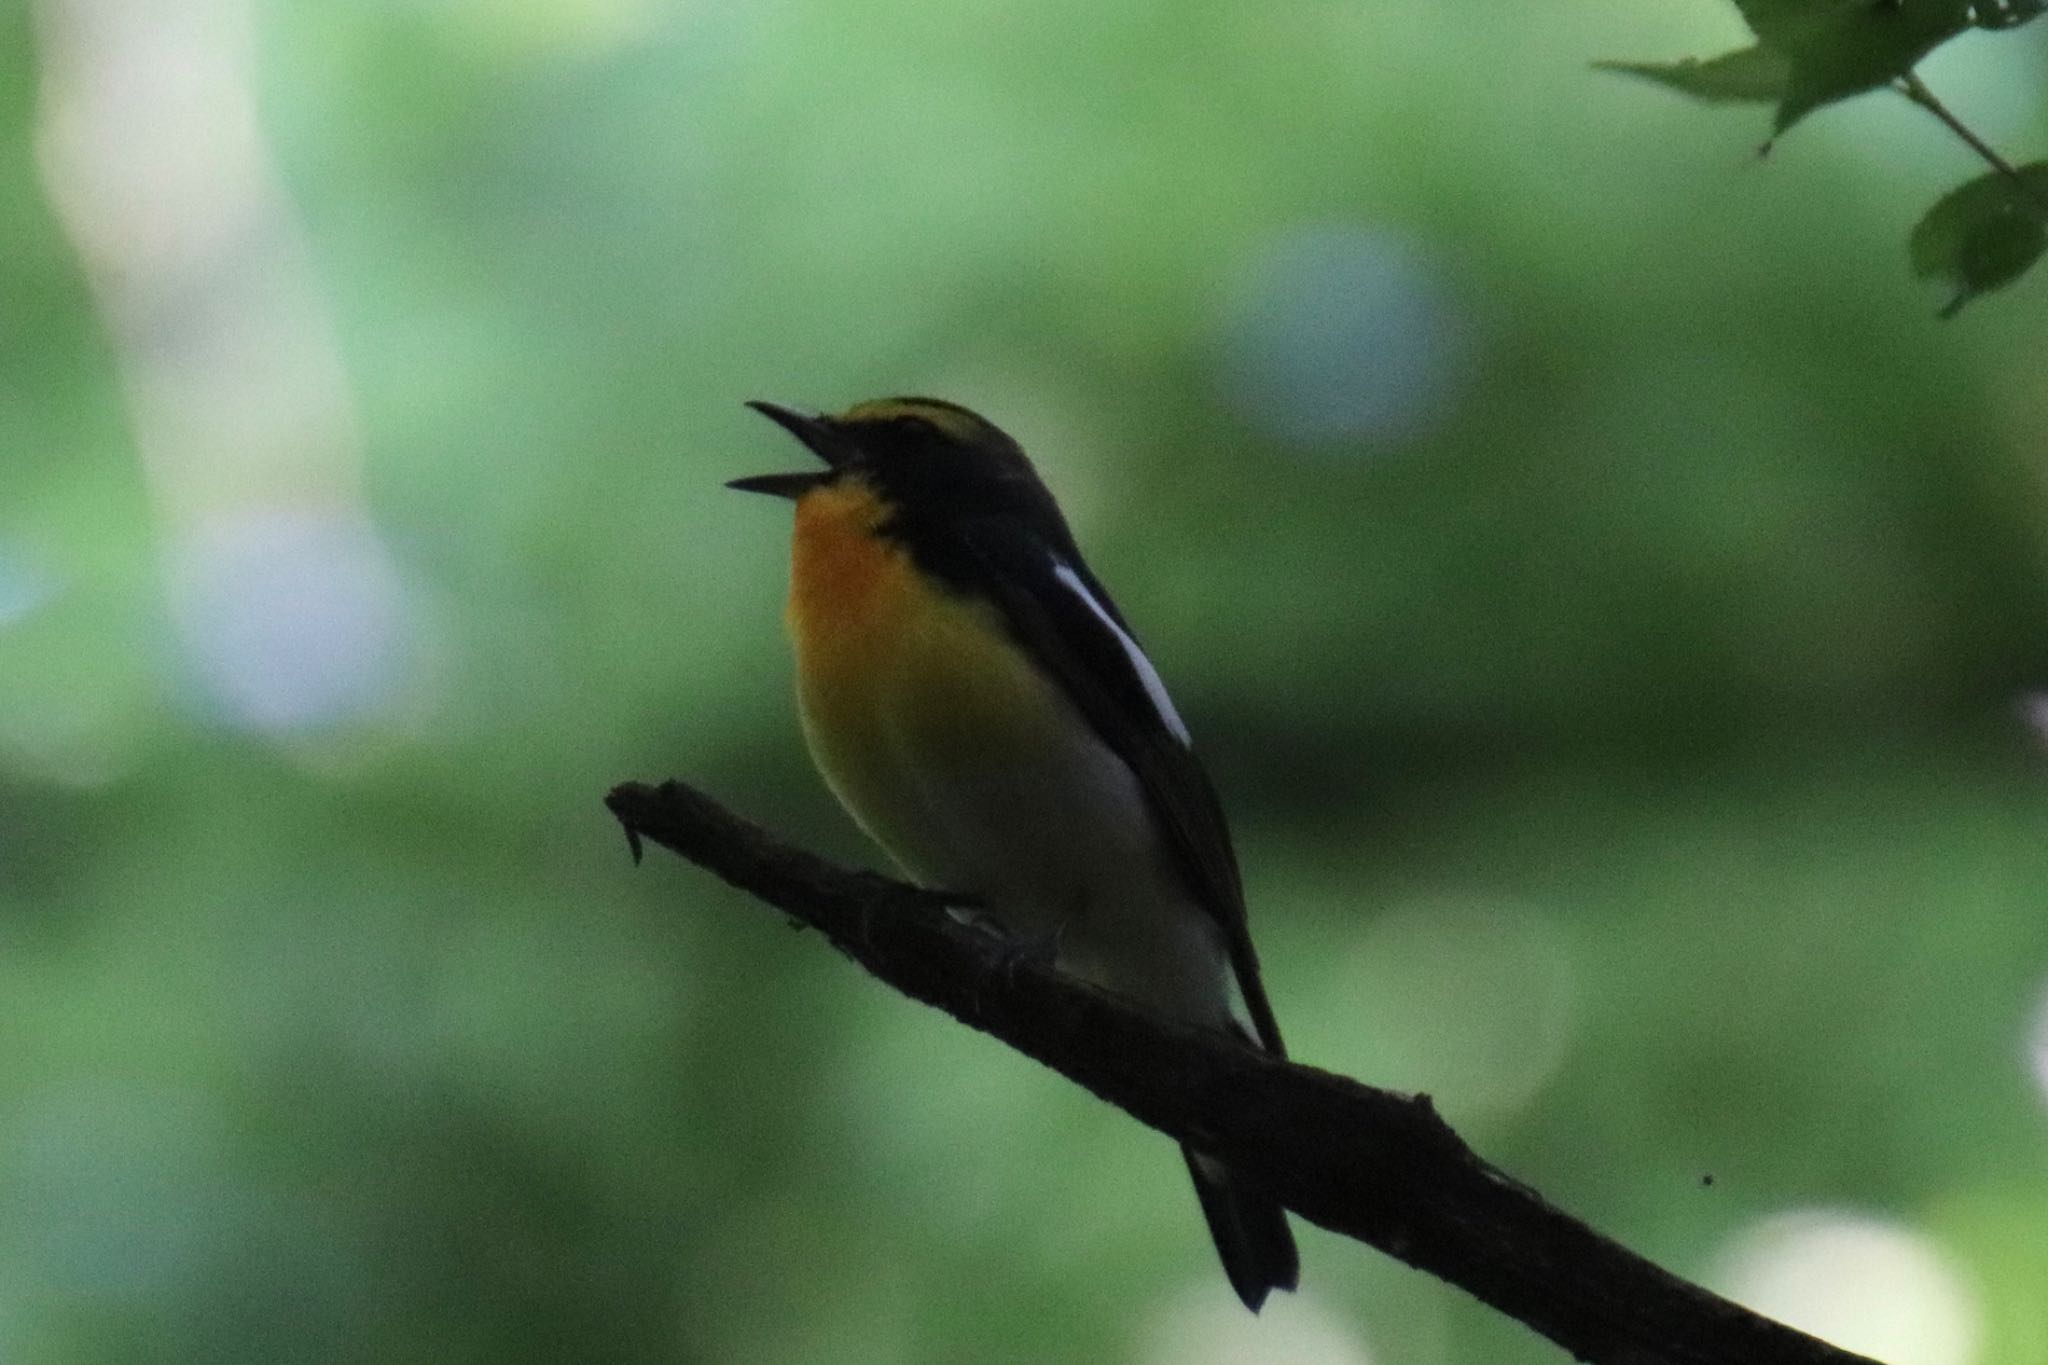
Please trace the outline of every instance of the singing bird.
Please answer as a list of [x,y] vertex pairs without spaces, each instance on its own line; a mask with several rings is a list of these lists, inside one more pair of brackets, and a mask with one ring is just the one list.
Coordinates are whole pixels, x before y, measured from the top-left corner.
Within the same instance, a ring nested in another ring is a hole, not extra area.
[[[808,415],[764,401],[748,404],[803,442],[825,468],[736,479],[728,486],[795,502],[788,626],[793,639],[801,726],[823,779],[858,824],[919,885],[964,896],[1020,944],[1052,946],[1056,968],[1179,1022],[1232,1034],[1284,1056],[1248,930],[1240,875],[1221,807],[1165,686],[1118,608],[1082,558],[1057,504],[1016,442],[989,421],[952,402],[907,396],[863,402],[837,415]],[[1216,1160],[1187,1147],[1182,1150],[1228,1279],[1248,1309],[1298,1282],[1298,1255],[1281,1205]],[[1254,1031],[1248,1035],[1233,1011],[1233,986]]]

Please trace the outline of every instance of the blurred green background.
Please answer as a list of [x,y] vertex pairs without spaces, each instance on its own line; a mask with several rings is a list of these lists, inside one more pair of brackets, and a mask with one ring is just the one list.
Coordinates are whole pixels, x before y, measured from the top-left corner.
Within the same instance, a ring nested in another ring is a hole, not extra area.
[[[1228,1294],[1171,1145],[1034,1066],[871,983],[815,940],[665,855],[635,870],[599,799],[616,780],[682,775],[827,853],[871,859],[801,753],[779,623],[787,512],[718,485],[801,460],[741,399],[835,407],[881,393],[931,392],[979,407],[1024,439],[1173,687],[1235,817],[1271,992],[1300,1057],[1383,1085],[1425,1089],[1486,1155],[1670,1267],[1894,1362],[1995,1365],[2048,1359],[2048,771],[2032,689],[2048,685],[2048,281],[2028,280],[1944,325],[1905,274],[1904,235],[1929,202],[1981,168],[1929,118],[1883,95],[1819,113],[1762,161],[1763,109],[1706,110],[1587,64],[1713,53],[1742,40],[1723,0],[1473,8],[1375,0],[1296,4],[371,0],[28,0],[0,12],[0,1363],[22,1362],[1553,1362],[1563,1355],[1433,1280],[1309,1228],[1302,1291],[1250,1319]],[[1960,39],[1924,65],[1928,82],[2015,160],[2048,150],[2043,32]]]

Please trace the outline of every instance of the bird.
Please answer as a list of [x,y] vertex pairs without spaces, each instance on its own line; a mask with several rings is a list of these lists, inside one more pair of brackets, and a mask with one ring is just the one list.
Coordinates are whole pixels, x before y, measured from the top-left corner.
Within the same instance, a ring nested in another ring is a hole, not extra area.
[[[734,479],[726,486],[795,503],[786,623],[793,644],[800,726],[825,783],[856,822],[917,885],[959,896],[1015,943],[1050,949],[1053,967],[1181,1024],[1223,1032],[1280,1058],[1286,1055],[1249,934],[1240,873],[1223,811],[1183,720],[1125,617],[1084,560],[1057,502],[1018,443],[989,420],[952,401],[890,396],[824,415],[757,400],[747,405],[796,437],[825,467]],[[1215,1158],[1186,1145],[1183,1154],[1228,1282],[1253,1313],[1274,1289],[1296,1289],[1299,1257],[1283,1208],[1268,1192]]]

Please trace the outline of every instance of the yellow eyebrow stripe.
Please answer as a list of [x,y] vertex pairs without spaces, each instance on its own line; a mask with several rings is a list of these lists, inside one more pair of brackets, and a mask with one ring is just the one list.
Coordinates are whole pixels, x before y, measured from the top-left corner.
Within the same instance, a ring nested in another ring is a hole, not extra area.
[[963,444],[975,444],[983,434],[985,423],[974,415],[953,405],[912,398],[889,398],[860,403],[840,414],[836,420],[843,423],[885,422],[896,418],[917,417],[929,422],[947,436]]

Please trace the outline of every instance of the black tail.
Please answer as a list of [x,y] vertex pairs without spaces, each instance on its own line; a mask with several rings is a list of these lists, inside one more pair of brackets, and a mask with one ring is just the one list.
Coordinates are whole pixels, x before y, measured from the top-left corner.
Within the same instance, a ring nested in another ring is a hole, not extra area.
[[1256,1313],[1272,1289],[1294,1290],[1298,1282],[1298,1256],[1282,1206],[1263,1193],[1247,1187],[1224,1165],[1185,1146],[1183,1153],[1215,1245],[1230,1283],[1247,1308]]

